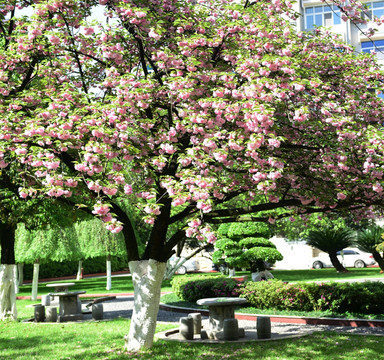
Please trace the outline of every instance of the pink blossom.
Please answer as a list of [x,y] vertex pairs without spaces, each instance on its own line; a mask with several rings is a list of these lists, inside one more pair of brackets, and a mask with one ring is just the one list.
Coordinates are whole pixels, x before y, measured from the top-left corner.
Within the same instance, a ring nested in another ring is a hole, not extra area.
[[102,217],[102,221],[105,222],[109,222],[113,220],[112,214],[109,212],[104,216]]
[[56,37],[58,36],[51,35],[49,36],[48,37],[49,41],[53,44],[56,45],[60,43],[60,38]]
[[132,185],[126,184],[124,187],[124,193],[127,195],[129,195],[133,193],[133,190]]
[[148,36],[154,38],[156,40],[158,40],[162,37],[152,29],[151,29],[148,34]]
[[112,196],[116,194],[117,193],[117,189],[116,188],[112,188],[104,187],[102,189],[105,194],[108,195]]
[[146,17],[146,13],[145,12],[137,11],[134,15],[139,18],[141,18]]
[[188,200],[187,197],[180,197],[173,199],[172,204],[172,206],[178,206],[182,205]]
[[188,224],[188,226],[192,228],[196,228],[201,225],[201,220],[199,219],[195,219],[191,221]]
[[343,193],[339,193],[341,192],[337,193],[337,199],[339,200],[343,200],[347,198],[347,196]]
[[16,154],[19,155],[23,155],[27,153],[27,149],[23,148],[17,148],[15,151]]
[[92,181],[87,184],[89,189],[94,191],[96,192],[100,192],[102,190],[102,186],[99,184],[95,182]]
[[153,225],[155,220],[153,217],[149,216],[145,217],[144,218],[144,222],[148,224]]
[[273,139],[268,139],[268,143],[271,147],[278,148],[280,147],[280,141],[277,139],[275,139],[271,138]]
[[161,144],[161,146],[160,146],[163,151],[168,154],[172,154],[176,152],[176,150],[172,144],[165,143],[167,144]]
[[67,179],[65,183],[68,187],[77,187],[78,183],[76,180],[71,179]]
[[43,162],[43,164],[46,168],[51,170],[56,169],[59,167],[60,163],[59,161],[54,161],[56,162]]
[[94,29],[91,27],[87,28],[84,28],[84,31],[85,35],[92,35],[94,33]]
[[382,193],[383,192],[383,188],[380,183],[377,183],[373,185],[373,190],[378,193]]
[[24,190],[20,188],[19,189],[19,193],[20,197],[24,199],[28,197],[28,193]]
[[100,215],[105,216],[110,210],[108,205],[100,203],[98,203],[94,205],[94,210],[91,212],[96,215]]

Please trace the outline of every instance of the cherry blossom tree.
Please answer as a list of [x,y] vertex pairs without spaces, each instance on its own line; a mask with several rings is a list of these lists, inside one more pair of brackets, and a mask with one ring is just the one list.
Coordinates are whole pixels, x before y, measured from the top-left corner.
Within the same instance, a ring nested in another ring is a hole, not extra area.
[[[289,0],[259,1],[131,0],[33,1],[2,2],[0,34],[3,38],[4,50],[0,57],[0,167],[6,169],[12,164],[18,164],[19,197],[26,199],[40,194],[60,199],[100,217],[110,231],[123,233],[135,290],[135,304],[127,344],[128,351],[152,346],[162,282],[167,260],[184,236],[214,242],[215,236],[210,224],[239,221],[274,221],[282,217],[348,209],[360,216],[372,216],[383,201],[382,180],[383,138],[380,124],[383,118],[383,101],[375,95],[382,87],[383,74],[371,55],[356,55],[351,47],[342,43],[335,35],[320,29],[308,34],[296,33],[292,23],[297,17]],[[135,205],[150,228],[144,251],[139,251],[137,225],[123,206],[125,200]],[[359,4],[354,2],[348,7],[340,2],[344,16],[357,21]],[[247,200],[240,206],[233,206],[233,200],[241,196]],[[29,14],[23,16],[24,7],[30,7]]]

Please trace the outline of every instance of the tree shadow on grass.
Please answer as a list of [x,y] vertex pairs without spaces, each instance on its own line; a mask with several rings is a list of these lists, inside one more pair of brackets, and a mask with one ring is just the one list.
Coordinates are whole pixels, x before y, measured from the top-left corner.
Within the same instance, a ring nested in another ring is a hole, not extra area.
[[235,360],[239,359],[243,360],[266,359],[270,360],[279,359],[289,360],[308,359],[324,360],[335,359],[349,360],[354,358],[365,359],[382,359],[384,348],[384,337],[366,336],[334,333],[330,332],[322,332],[300,338],[273,341],[240,343],[210,344],[176,343],[171,343],[163,340],[157,342],[151,351],[146,352],[149,356],[136,357],[139,359],[147,359],[166,360],[170,359],[187,360],[201,358],[213,360],[218,359]]

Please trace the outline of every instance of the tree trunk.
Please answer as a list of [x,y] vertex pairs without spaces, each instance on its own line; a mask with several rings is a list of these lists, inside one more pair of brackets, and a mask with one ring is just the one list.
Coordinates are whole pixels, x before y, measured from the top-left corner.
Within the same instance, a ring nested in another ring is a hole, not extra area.
[[165,273],[164,275],[164,279],[167,280],[171,279],[172,277],[177,271],[186,261],[186,259],[181,259],[180,257],[176,257],[176,261],[171,265],[169,261],[170,260],[168,260]]
[[337,256],[336,252],[329,252],[328,255],[329,253],[330,260],[332,264],[338,273],[339,272],[348,272],[348,271],[340,262],[337,257]]
[[252,281],[255,282],[264,280],[268,280],[274,278],[274,277],[270,271],[266,270],[264,271],[257,272],[253,272],[251,273]]
[[378,264],[381,270],[384,271],[384,260],[381,256],[380,253],[375,250],[373,250],[372,253],[374,259]]
[[0,320],[4,320],[10,318],[16,320],[17,318],[16,300],[15,283],[16,280],[14,276],[15,270],[16,265],[12,264],[0,264]]
[[112,283],[111,260],[111,255],[107,255],[106,260],[106,271],[107,281],[106,290],[111,290],[112,288]]
[[15,231],[14,227],[1,223],[0,224],[0,244],[1,248],[0,265],[0,320],[3,320],[7,318],[17,319],[16,300],[15,284],[16,280],[15,275],[15,258],[14,253]]
[[81,279],[82,269],[82,260],[79,260],[78,263],[78,269],[76,277],[76,280],[80,280]]
[[31,300],[37,300],[38,288],[39,270],[39,260],[37,259],[34,264],[33,269],[33,274],[32,289],[32,293]]
[[19,293],[18,276],[18,269],[17,265],[15,265],[14,270],[14,282],[15,290],[15,294],[18,294]]
[[23,278],[23,273],[24,263],[19,263],[17,264],[18,270],[18,285],[21,286],[23,285],[24,277]]
[[151,259],[149,260],[133,261],[129,262],[129,266],[132,278],[134,289],[134,307],[128,336],[126,336],[126,349],[129,351],[137,351],[143,348],[151,348],[153,344],[153,340],[155,331],[160,300],[161,286],[166,267],[166,263]]

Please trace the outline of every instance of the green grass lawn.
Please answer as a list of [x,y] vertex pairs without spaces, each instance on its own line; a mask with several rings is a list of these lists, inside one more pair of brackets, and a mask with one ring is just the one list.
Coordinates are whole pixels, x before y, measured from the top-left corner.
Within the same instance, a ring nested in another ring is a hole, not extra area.
[[[112,321],[77,323],[62,323],[52,324],[13,322],[0,322],[0,360],[31,359],[123,359],[180,360],[201,359],[214,360],[218,359],[249,360],[258,358],[267,360],[336,359],[350,360],[354,358],[365,359],[382,359],[384,350],[384,337],[353,335],[345,335],[333,332],[320,332],[303,338],[264,342],[213,344],[200,344],[157,341],[152,349],[135,354],[124,353],[124,335],[128,333],[129,319],[117,319]],[[354,269],[346,274],[337,274],[334,269],[327,269],[295,271],[273,271],[275,277],[285,281],[321,281],[342,279],[371,278],[383,277],[376,267],[366,269]],[[106,278],[94,278],[75,281],[76,285],[71,290],[86,290],[88,295],[103,293],[125,293],[133,291],[131,277],[126,276],[112,278],[113,289],[109,292],[105,290]],[[29,300],[17,300],[19,319],[25,319],[33,316],[33,308],[27,306],[37,302]],[[31,285],[24,285],[19,295],[29,296],[31,292]],[[158,324],[157,332],[175,327],[175,324]],[[50,291],[45,284],[39,284],[39,296]],[[171,291],[170,281],[163,282],[162,292]],[[238,275],[245,275],[239,271]]]
[[[133,293],[133,287],[132,280],[130,276],[121,276],[117,277],[112,277],[112,290],[106,290],[106,278],[86,278],[82,280],[71,280],[55,281],[55,283],[63,282],[66,283],[70,282],[76,284],[68,288],[68,291],[86,291],[86,295],[99,294],[128,293]],[[20,287],[20,290],[17,296],[30,296],[32,289],[32,284],[28,284]],[[38,290],[38,295],[44,295],[48,293],[53,292],[53,288],[46,287],[47,283],[39,283]],[[165,280],[167,281],[163,281],[162,287],[162,291],[171,291],[170,280]]]
[[[165,360],[173,359],[182,360],[201,359],[214,360],[218,359],[239,360],[252,360],[256,359],[273,360],[298,360],[306,359],[310,360],[337,359],[349,360],[356,358],[360,360],[369,359],[382,359],[384,351],[384,337],[339,334],[334,332],[321,332],[301,338],[261,342],[214,344],[200,344],[157,341],[152,349],[134,354],[124,352],[124,335],[128,332],[129,320],[121,319],[111,321],[80,323],[73,324],[67,323],[48,324],[36,323],[4,322],[0,323],[0,360],[30,360],[34,359],[45,360],[77,359],[92,360],[96,359]],[[174,324],[159,324],[157,330],[161,331],[174,327]]]
[[[380,274],[380,268],[366,268],[360,269],[350,268],[348,273],[337,273],[334,268],[327,268],[323,269],[295,270],[273,270],[272,273],[277,279],[290,282],[299,281],[326,281],[337,280],[360,279],[384,278],[384,274]],[[87,295],[96,294],[127,293],[133,293],[133,288],[132,281],[130,276],[120,276],[112,278],[112,290],[106,291],[106,278],[87,278],[78,281],[72,280],[54,281],[57,282],[74,282],[76,285],[69,288],[70,291],[76,291],[85,290]],[[21,296],[31,296],[32,285],[28,284],[20,287],[20,292],[16,295]],[[46,283],[39,283],[38,295],[43,295],[53,291],[53,289],[46,287]],[[164,280],[162,286],[162,291],[167,292],[172,291],[171,285],[169,280]],[[221,274],[217,272],[215,273],[200,273],[199,275],[211,276],[213,275],[220,276]],[[250,272],[242,272],[240,271],[235,274],[238,276],[250,275]],[[185,276],[194,276],[194,274],[189,274]]]
[[273,270],[271,271],[275,278],[279,279],[283,281],[291,282],[300,281],[335,281],[339,280],[362,279],[374,279],[372,278],[384,279],[384,274],[380,274],[380,268],[376,267],[371,267],[369,268],[348,268],[348,272],[344,273],[339,273],[333,268],[314,269],[302,270]]

